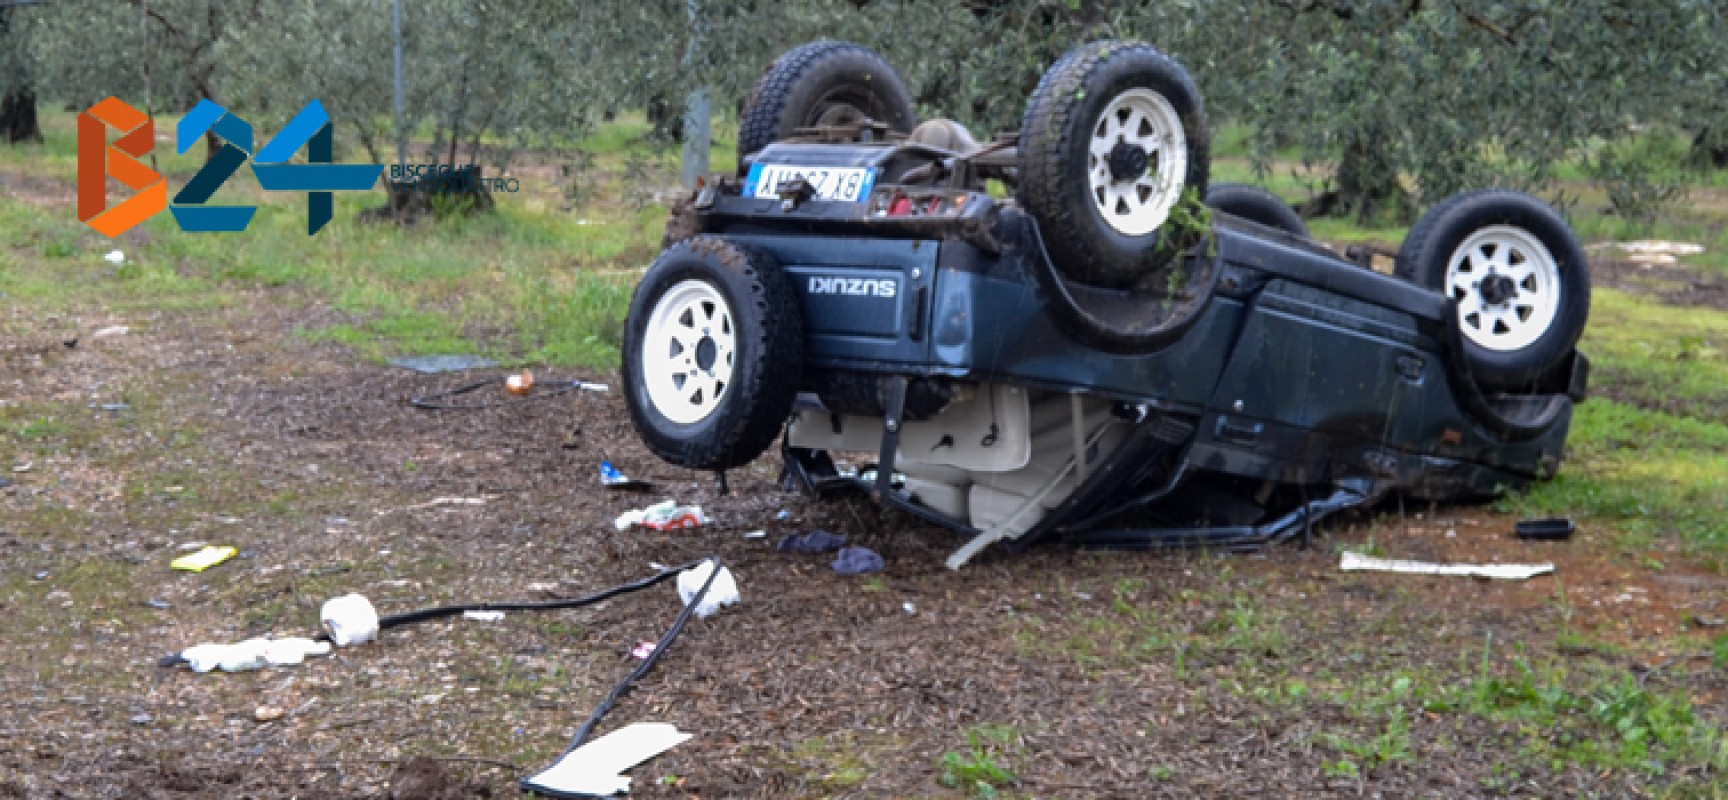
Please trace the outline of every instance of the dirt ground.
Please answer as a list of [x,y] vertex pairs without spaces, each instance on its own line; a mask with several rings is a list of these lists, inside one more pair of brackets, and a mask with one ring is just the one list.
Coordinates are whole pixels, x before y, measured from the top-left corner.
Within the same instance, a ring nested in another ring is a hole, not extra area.
[[[956,537],[863,503],[819,504],[778,490],[774,458],[735,473],[723,498],[710,478],[663,466],[638,445],[616,394],[583,393],[493,410],[426,412],[405,399],[472,379],[358,364],[340,348],[309,344],[292,333],[330,312],[285,289],[252,292],[221,312],[53,317],[13,306],[0,345],[0,401],[72,421],[29,456],[19,451],[0,491],[0,698],[0,797],[508,797],[519,777],[550,762],[610,686],[633,666],[631,646],[659,635],[680,607],[665,585],[582,610],[426,623],[300,666],[225,676],[156,666],[157,658],[198,642],[313,632],[324,599],[357,590],[388,614],[451,601],[576,596],[712,553],[736,571],[744,602],[690,628],[602,726],[669,721],[695,738],[633,771],[637,797],[964,796],[942,782],[945,754],[970,752],[967,731],[993,725],[992,753],[1018,777],[1003,793],[1028,797],[1616,795],[1639,794],[1647,776],[1560,762],[1507,764],[1519,727],[1441,710],[1409,719],[1413,753],[1350,776],[1328,769],[1321,733],[1356,727],[1358,716],[1341,702],[1280,703],[1256,695],[1257,686],[1349,687],[1385,675],[1475,663],[1487,641],[1550,650],[1562,625],[1589,637],[1579,660],[1690,693],[1700,708],[1723,707],[1723,675],[1697,663],[1697,625],[1720,624],[1728,580],[1672,559],[1660,573],[1639,569],[1605,533],[1587,528],[1570,543],[1525,543],[1510,537],[1512,518],[1483,509],[1387,509],[1333,526],[1312,550],[1282,547],[1258,555],[991,551],[957,574],[941,566]],[[1338,573],[1337,548],[1367,543],[1393,557],[1556,562],[1559,576],[1508,583]],[[841,533],[886,557],[881,577],[841,577],[822,556],[779,554],[772,545],[785,534],[819,528]],[[703,505],[713,524],[676,533],[613,530],[616,514],[660,496]],[[201,574],[175,573],[167,563],[196,541],[239,546],[241,557]],[[595,466],[604,458],[661,489],[648,497],[601,490]],[[96,339],[91,332],[118,323],[130,331]],[[612,374],[540,376],[613,382]]]

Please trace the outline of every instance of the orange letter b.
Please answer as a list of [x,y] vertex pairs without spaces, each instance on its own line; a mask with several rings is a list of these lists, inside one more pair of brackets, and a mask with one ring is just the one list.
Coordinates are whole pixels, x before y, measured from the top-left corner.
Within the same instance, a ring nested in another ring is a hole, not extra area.
[[[112,96],[80,114],[77,121],[77,213],[79,219],[110,238],[116,237],[167,207],[166,185],[161,175],[136,160],[149,152],[154,142],[154,125],[145,114]],[[109,209],[106,204],[106,179],[111,176],[138,193]],[[112,126],[123,133],[111,146],[106,143],[106,128]]]

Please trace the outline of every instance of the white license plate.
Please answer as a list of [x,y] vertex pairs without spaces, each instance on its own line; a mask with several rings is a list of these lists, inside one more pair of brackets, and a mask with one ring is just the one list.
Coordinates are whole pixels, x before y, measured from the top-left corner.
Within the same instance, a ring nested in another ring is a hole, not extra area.
[[746,192],[749,196],[759,198],[776,198],[781,184],[801,177],[815,189],[815,199],[831,201],[856,202],[868,197],[875,175],[875,168],[842,168],[777,165],[753,164],[748,174]]

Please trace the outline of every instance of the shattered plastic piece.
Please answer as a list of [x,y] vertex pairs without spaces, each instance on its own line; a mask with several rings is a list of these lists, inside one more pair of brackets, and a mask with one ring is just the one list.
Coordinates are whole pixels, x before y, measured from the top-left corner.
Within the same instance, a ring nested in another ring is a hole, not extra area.
[[1568,518],[1552,518],[1548,519],[1523,520],[1515,523],[1515,534],[1519,539],[1546,541],[1562,541],[1570,539],[1576,529],[1574,521]]
[[776,514],[776,519],[780,521],[786,521],[791,519],[791,511],[783,509]]
[[700,506],[679,506],[672,499],[643,508],[625,512],[616,518],[614,522],[615,528],[621,532],[633,526],[645,527],[657,530],[670,530],[692,528],[705,524],[709,521]]
[[[704,618],[709,617],[723,606],[735,604],[741,599],[735,579],[729,569],[721,565],[719,574],[715,577],[701,603],[696,609],[697,616]],[[688,606],[706,581],[715,564],[711,561],[707,561],[680,574],[677,580],[677,588],[682,602]]]
[[129,332],[129,326],[121,325],[116,325],[102,328],[91,334],[91,338],[103,338],[111,336],[123,335]]
[[910,602],[904,602],[902,605],[902,610],[909,615],[917,613],[917,609],[914,603]]
[[232,644],[203,643],[182,651],[181,656],[194,671],[203,673],[218,669],[227,672],[239,672],[255,670],[269,665],[282,666],[301,664],[308,655],[326,655],[332,650],[330,644],[297,637],[278,639],[255,638]]
[[841,549],[832,565],[835,571],[843,575],[853,575],[880,572],[885,566],[885,560],[874,551],[859,545]]
[[562,756],[556,763],[539,773],[523,779],[522,783],[527,788],[556,796],[608,796],[629,791],[631,778],[621,773],[690,739],[692,735],[678,731],[675,726],[665,723],[635,723],[582,745]]
[[205,546],[193,553],[173,560],[170,565],[173,569],[198,573],[228,560],[238,554],[238,549],[232,546]]
[[765,530],[753,530],[755,531],[750,531],[744,534],[744,538],[747,539],[753,540],[766,538],[767,534]]
[[122,250],[116,249],[108,252],[103,256],[104,260],[111,264],[118,265],[125,263],[125,256]]
[[653,489],[653,483],[632,479],[617,469],[608,461],[602,461],[600,465],[600,475],[602,484],[608,489],[628,491],[647,491]]
[[464,618],[470,620],[486,622],[495,622],[502,621],[506,615],[503,611],[487,610],[468,610],[463,613]]
[[484,357],[468,355],[434,355],[397,358],[389,360],[390,365],[412,370],[424,374],[432,374],[495,367],[498,362]]
[[657,648],[657,643],[653,641],[648,641],[644,640],[637,643],[630,652],[631,656],[639,660],[646,660]]
[[352,593],[326,601],[321,610],[321,623],[337,647],[345,647],[365,642],[375,638],[379,629],[379,618],[376,610],[367,598],[356,593]]
[[1340,567],[1343,571],[1375,571],[1414,574],[1480,577],[1507,580],[1524,580],[1534,576],[1554,572],[1553,563],[1534,564],[1494,564],[1486,565],[1464,564],[1443,564],[1405,560],[1383,559],[1346,551],[1342,556]]
[[780,541],[776,549],[780,552],[813,553],[823,553],[839,549],[846,544],[846,536],[836,535],[820,528],[806,533],[789,535]]

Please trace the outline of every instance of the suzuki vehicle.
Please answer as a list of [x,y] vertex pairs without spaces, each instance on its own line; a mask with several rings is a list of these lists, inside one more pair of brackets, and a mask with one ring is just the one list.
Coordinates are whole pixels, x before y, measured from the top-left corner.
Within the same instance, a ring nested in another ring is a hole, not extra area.
[[672,465],[721,471],[752,461],[779,441],[789,480],[818,495],[853,488],[969,538],[948,562],[956,568],[993,541],[1022,544],[1052,536],[1093,545],[1129,547],[1195,543],[1248,548],[1306,531],[1320,516],[1397,494],[1424,501],[1486,499],[1556,474],[1573,408],[1584,397],[1588,362],[1574,348],[1587,319],[1590,293],[1586,259],[1574,234],[1550,206],[1521,193],[1491,189],[1449,197],[1422,216],[1398,252],[1394,276],[1378,273],[1312,240],[1290,207],[1252,186],[1207,186],[1209,131],[1201,95],[1179,63],[1143,43],[1107,42],[1079,46],[1051,67],[1029,101],[1020,130],[980,142],[953,120],[918,121],[907,88],[882,58],[859,46],[825,40],[788,51],[763,74],[742,111],[738,174],[711,179],[673,215],[666,248],[637,287],[626,324],[622,379],[633,424],[649,448]]

